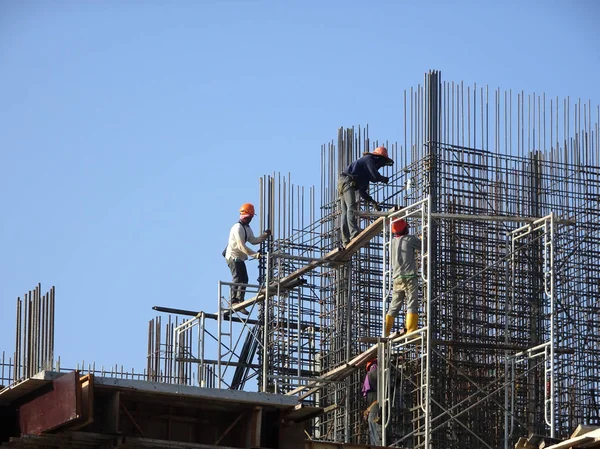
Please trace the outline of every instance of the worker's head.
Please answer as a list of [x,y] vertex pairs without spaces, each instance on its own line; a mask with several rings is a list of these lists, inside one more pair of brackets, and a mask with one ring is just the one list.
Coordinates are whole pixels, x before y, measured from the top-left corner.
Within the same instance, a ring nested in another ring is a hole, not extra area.
[[389,158],[387,149],[383,146],[379,146],[371,153],[369,153],[377,158],[377,162],[380,167],[386,166],[387,165],[391,166],[395,162],[390,158]]
[[365,367],[365,371],[368,373],[371,369],[371,368],[375,367],[376,368],[377,359],[375,358],[368,361],[367,362]]
[[408,234],[408,223],[404,220],[400,219],[392,222],[391,226],[391,230],[392,234],[397,235],[404,235]]
[[245,224],[249,224],[254,216],[255,215],[255,211],[254,206],[250,203],[244,203],[240,208],[239,213],[240,211],[240,221],[244,223]]

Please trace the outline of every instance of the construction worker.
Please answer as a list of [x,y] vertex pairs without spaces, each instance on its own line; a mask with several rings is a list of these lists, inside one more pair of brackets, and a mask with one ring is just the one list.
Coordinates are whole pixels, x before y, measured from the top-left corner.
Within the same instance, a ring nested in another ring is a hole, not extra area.
[[[230,231],[229,236],[228,244],[225,250],[224,255],[232,275],[232,283],[243,284],[248,284],[248,275],[245,262],[249,256],[258,259],[261,253],[253,251],[245,245],[248,242],[255,245],[261,243],[267,239],[271,232],[267,230],[258,237],[255,237],[252,230],[249,225],[255,215],[255,210],[253,205],[249,203],[245,203],[239,208],[240,215],[238,223],[234,224]],[[245,287],[239,286],[233,286],[231,290],[231,303],[236,304],[244,301],[245,291]],[[240,309],[240,312],[248,314],[245,309]]]
[[380,413],[380,408],[377,399],[377,359],[373,359],[368,361],[365,368],[366,373],[362,388],[363,396],[366,398],[368,406],[363,413],[364,418],[368,423],[370,439],[370,444],[374,446],[381,446],[382,442],[382,433]]
[[417,329],[418,325],[418,278],[415,257],[415,252],[421,250],[421,243],[420,239],[413,235],[408,235],[409,229],[408,223],[404,220],[394,220],[391,225],[392,238],[391,245],[391,250],[393,285],[392,299],[387,313],[385,323],[384,336],[389,336],[394,323],[395,318],[398,314],[404,300],[406,299],[406,314],[405,327],[407,334]]
[[370,182],[379,182],[387,184],[389,182],[389,178],[380,174],[378,171],[381,167],[393,165],[393,160],[388,157],[388,153],[385,147],[381,146],[376,148],[372,153],[365,152],[362,157],[349,165],[341,174],[338,180],[338,192],[341,203],[341,233],[343,246],[345,246],[360,233],[357,223],[357,215],[358,209],[357,204],[356,191],[368,204],[372,204],[376,211],[380,211],[382,206],[369,195],[368,190]]

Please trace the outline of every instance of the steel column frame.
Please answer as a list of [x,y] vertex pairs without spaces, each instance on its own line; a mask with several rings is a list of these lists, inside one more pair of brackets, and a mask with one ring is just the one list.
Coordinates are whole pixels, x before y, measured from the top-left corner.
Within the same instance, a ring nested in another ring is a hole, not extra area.
[[[223,314],[227,311],[232,312],[231,307],[224,307],[222,301],[223,286],[237,286],[241,284],[218,281],[218,294],[217,333],[216,337],[206,329],[206,317],[204,312],[200,312],[196,317],[184,321],[173,329],[173,352],[176,359],[184,357],[181,341],[193,341],[186,335],[197,327],[198,331],[196,352],[192,346],[192,352],[185,362],[198,363],[198,382],[199,386],[205,386],[208,380],[205,372],[211,364],[205,362],[206,340],[207,334],[217,342],[217,372],[212,375],[217,378],[217,388],[223,388],[224,380],[229,366],[237,366],[233,360],[245,329],[251,332],[246,322],[241,323],[243,327],[234,342],[233,333],[233,320],[223,320]],[[247,292],[258,291],[259,285],[245,284]]]
[[545,375],[549,377],[550,387],[550,391],[545,390],[551,397],[546,399],[545,404],[545,416],[549,407],[550,412],[550,416],[546,417],[546,423],[550,425],[551,435],[552,439],[556,437],[555,402],[555,332],[556,324],[554,288],[555,284],[554,265],[554,246],[555,216],[552,212],[544,222],[544,258],[545,262],[544,266],[545,288],[545,292],[550,302],[550,346],[549,350],[550,362]]
[[268,335],[269,301],[270,275],[270,258],[268,252],[266,255],[266,264],[265,287],[265,297],[263,305],[263,317],[264,321],[263,328],[263,346],[262,375],[262,391],[266,393],[268,384],[267,379],[269,359],[268,352]]
[[[383,228],[383,277],[382,286],[383,284],[382,307],[382,321],[384,324],[387,311],[386,306],[386,300],[391,294],[393,290],[391,251],[391,245],[392,237],[391,228],[392,222],[403,219],[420,215],[421,223],[427,223],[428,219],[428,205],[429,196],[400,210],[387,215]],[[421,255],[422,267],[424,262],[428,257],[425,241],[422,239]],[[421,268],[421,278],[426,282],[425,276]],[[382,327],[382,337],[385,331]]]
[[432,226],[432,219],[431,215],[432,209],[432,198],[430,194],[427,198],[427,228],[422,231],[426,237],[428,254],[425,260],[427,264],[426,270],[422,270],[422,274],[427,273],[425,279],[423,277],[424,285],[427,289],[426,294],[426,318],[427,322],[426,329],[426,341],[425,345],[426,357],[426,365],[425,376],[422,377],[424,383],[425,395],[425,407],[424,411],[425,415],[425,448],[429,449],[431,436],[431,392],[429,387],[430,383],[431,363],[431,336],[432,316],[431,311],[432,299],[432,287],[430,283],[432,278],[432,270],[431,255],[429,252],[433,247],[433,237],[431,232]]
[[[515,243],[526,236],[539,231],[543,231],[542,237],[543,241],[543,254],[544,292],[549,302],[549,324],[550,330],[549,341],[529,349],[507,357],[506,365],[506,371],[510,373],[511,397],[508,384],[505,391],[505,407],[510,406],[511,413],[510,426],[508,424],[508,417],[505,418],[505,447],[508,447],[508,441],[514,430],[514,400],[515,364],[525,360],[544,356],[544,421],[550,429],[550,435],[553,439],[556,434],[555,409],[556,405],[555,390],[555,334],[556,320],[554,287],[555,283],[554,268],[554,246],[555,228],[557,220],[555,215],[553,211],[550,214],[518,228],[512,231],[509,235],[511,239],[511,267],[514,280],[515,270]],[[514,304],[514,288],[512,292]],[[550,389],[546,388],[549,382]]]
[[[421,366],[420,406],[424,412],[426,435],[430,426],[429,405],[430,399],[429,386],[429,355],[428,351],[430,339],[429,328],[430,305],[431,300],[430,296],[431,290],[428,285],[431,274],[431,265],[429,261],[430,256],[427,249],[431,247],[430,241],[431,236],[429,231],[431,223],[431,196],[427,197],[387,216],[383,226],[383,279],[382,284],[383,288],[382,303],[382,323],[385,323],[387,311],[386,306],[386,300],[393,290],[391,251],[391,241],[392,237],[391,226],[394,221],[411,217],[419,216],[422,224],[421,255],[421,278],[423,282],[423,289],[425,293],[426,315],[428,323],[424,328],[412,333],[420,336],[421,346],[426,341],[426,355],[421,358],[422,368]],[[390,377],[390,360],[384,356],[385,351],[378,349],[378,353],[382,358],[378,358],[378,364],[381,368],[379,371],[383,388],[378,388],[379,403],[382,409],[382,444],[386,446],[386,428],[389,421],[388,414],[391,410],[389,381]],[[400,347],[415,340],[409,339],[396,346]],[[382,326],[382,337],[385,331]]]
[[377,399],[381,412],[381,446],[387,446],[387,433],[386,431],[389,418],[388,417],[388,411],[390,395],[390,363],[389,359],[390,343],[379,340],[377,350]]
[[[538,219],[532,219],[530,223],[512,231],[513,234],[522,233],[518,238],[539,230],[544,230],[544,258],[545,292],[550,301],[551,333],[552,337],[550,342],[528,350],[527,354],[533,354],[532,358],[545,354],[545,359],[547,363],[545,367],[545,377],[549,378],[550,386],[550,392],[546,388],[545,409],[545,420],[551,429],[551,433],[554,432],[554,360],[555,356],[553,330],[555,325],[554,318],[554,266],[553,251],[554,231],[556,220],[555,213]],[[431,337],[429,325],[425,328],[418,331],[425,333],[425,362],[422,366],[421,401],[421,408],[424,412],[426,448],[432,431],[441,427],[441,424],[432,430],[431,423],[433,418],[430,414],[430,406],[431,402],[428,379],[430,371],[429,361],[431,356],[431,349],[430,345]],[[390,225],[393,220],[413,215],[418,212],[410,212],[411,205],[409,207],[390,216]],[[388,393],[381,398],[383,410],[382,415],[382,420],[385,424],[386,412],[389,410],[389,389],[383,389]],[[439,407],[453,419],[459,416],[450,414],[451,409],[447,409],[436,403]],[[431,296],[429,291],[427,295],[428,300],[427,315],[429,324]],[[494,394],[498,389],[486,395],[468,408],[470,408]],[[384,268],[384,289],[389,276],[389,271]],[[411,341],[404,341],[393,346],[399,348],[407,345]],[[426,264],[426,269],[422,270],[423,276],[426,271],[429,277],[431,264]],[[507,388],[510,383],[507,379],[505,373],[505,383],[498,388]],[[382,371],[385,372],[388,363],[387,359],[383,358],[384,362]],[[540,348],[544,349],[544,353],[534,353],[530,352]],[[511,258],[517,252],[513,244]],[[487,217],[479,217],[481,221],[486,221]],[[427,214],[427,219],[431,220],[431,214]],[[429,197],[422,202],[431,201]],[[421,260],[427,260],[427,254]],[[508,406],[505,401],[505,409],[508,410]],[[384,231],[384,236],[391,234]],[[430,238],[430,233],[423,233]],[[377,352],[383,356],[383,351]],[[383,407],[385,403],[388,407]]]
[[198,367],[198,376],[199,386],[204,387],[206,386],[206,382],[205,357],[205,338],[206,320],[205,313],[201,311],[200,320],[200,328],[202,332],[199,331],[199,336],[198,343],[200,350],[199,354],[200,356],[200,363]]

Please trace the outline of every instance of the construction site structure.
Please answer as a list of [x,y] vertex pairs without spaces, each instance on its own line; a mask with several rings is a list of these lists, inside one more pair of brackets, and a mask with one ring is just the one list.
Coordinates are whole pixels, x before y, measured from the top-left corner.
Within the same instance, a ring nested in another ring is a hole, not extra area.
[[[298,395],[302,401],[323,407],[328,412],[313,421],[312,438],[357,443],[367,441],[367,427],[361,416],[366,404],[360,393],[366,359],[378,354],[380,359],[385,444],[406,447],[512,447],[521,435],[529,433],[566,438],[579,423],[596,424],[600,414],[595,399],[598,386],[598,301],[600,224],[598,206],[600,184],[598,108],[579,101],[548,99],[543,95],[506,92],[442,81],[439,72],[429,72],[423,85],[405,92],[403,108],[404,139],[400,144],[370,139],[368,129],[340,129],[337,141],[322,146],[320,201],[315,200],[316,190],[293,186],[290,175],[265,176],[260,183],[260,229],[273,228],[276,238],[263,249],[268,255],[248,301],[232,308],[227,300],[231,283],[219,282],[216,314],[200,313],[173,331],[173,367],[199,373],[193,382],[235,389],[256,377],[259,390]],[[419,330],[408,336],[391,339],[380,338],[392,287],[389,249],[391,220],[406,218],[414,232],[422,236]],[[364,152],[382,144],[387,146],[396,164],[384,174],[391,177],[388,185],[374,188],[374,196],[388,212],[364,211],[361,225],[364,230],[346,249],[340,249],[337,179],[341,171]],[[247,319],[234,311],[255,305],[257,318]],[[208,348],[218,347],[216,360],[204,357]],[[217,332],[209,332],[211,318],[216,317]],[[233,320],[222,319],[231,308]],[[159,364],[152,364],[148,371],[158,371]]]
[[[600,425],[600,413],[596,399],[600,381],[599,356],[600,215],[599,108],[583,102],[442,81],[439,71],[427,72],[423,85],[405,91],[399,122],[403,138],[398,142],[371,140],[368,128],[339,129],[337,139],[321,147],[321,188],[294,186],[290,174],[263,176],[259,184],[259,229],[271,229],[275,238],[263,243],[258,279],[247,287],[246,302],[232,306],[229,301],[230,282],[218,281],[214,310],[189,312],[166,305],[154,307],[157,311],[170,313],[165,326],[160,315],[149,322],[147,379],[164,383],[235,390],[249,389],[295,397],[302,406],[321,410],[306,429],[308,439],[356,444],[368,442],[368,430],[362,414],[367,405],[361,393],[365,362],[377,356],[384,445],[417,448],[513,448],[524,435],[541,435],[553,440],[569,437],[578,425]],[[419,330],[406,335],[383,338],[383,324],[392,289],[390,247],[392,220],[405,219],[423,243],[419,256],[420,291]],[[371,187],[372,194],[385,210],[379,213],[363,207],[360,222],[363,232],[343,249],[340,244],[337,180],[340,173],[364,152],[381,145],[387,146],[395,165],[382,170],[391,179],[388,185]],[[251,311],[250,318],[238,313],[242,307]]]

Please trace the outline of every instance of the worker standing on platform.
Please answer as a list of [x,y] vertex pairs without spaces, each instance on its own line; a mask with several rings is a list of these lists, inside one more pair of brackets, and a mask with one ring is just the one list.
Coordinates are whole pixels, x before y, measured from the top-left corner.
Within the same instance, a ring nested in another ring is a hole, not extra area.
[[370,444],[374,446],[381,446],[382,442],[382,431],[379,404],[377,400],[377,359],[372,359],[366,363],[366,374],[362,388],[363,395],[367,400],[368,407],[364,412],[364,418],[368,423],[370,439]]
[[377,211],[381,210],[380,204],[372,198],[368,192],[369,182],[379,182],[387,184],[389,182],[389,178],[380,174],[378,170],[383,167],[393,165],[393,160],[388,157],[388,153],[386,147],[380,146],[375,149],[372,153],[365,152],[362,157],[349,165],[341,174],[338,180],[338,192],[341,204],[341,231],[342,243],[345,246],[360,233],[357,223],[357,219],[358,205],[356,195],[356,191],[368,203],[372,204]]
[[406,299],[406,317],[405,324],[406,332],[409,333],[417,329],[418,325],[418,279],[415,256],[415,252],[421,250],[421,243],[420,239],[413,235],[409,235],[409,230],[408,223],[404,220],[397,220],[392,222],[391,229],[392,235],[391,250],[393,286],[392,299],[386,316],[385,325],[384,336],[389,336],[394,323],[395,318],[398,314],[404,300]]
[[[224,255],[232,275],[232,283],[241,284],[248,284],[248,275],[245,261],[250,257],[258,259],[261,253],[253,251],[245,245],[248,242],[255,245],[261,243],[267,239],[271,233],[268,229],[258,237],[255,237],[252,230],[249,225],[255,215],[255,210],[253,205],[249,203],[244,203],[240,209],[240,217],[238,223],[234,224],[230,231],[229,236],[228,244],[225,250]],[[241,286],[233,286],[231,289],[231,303],[236,304],[244,301],[245,291],[245,287]],[[239,311],[247,314],[244,308]]]

